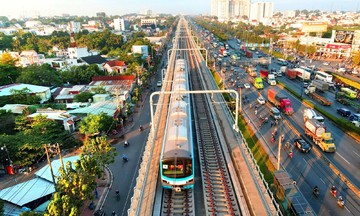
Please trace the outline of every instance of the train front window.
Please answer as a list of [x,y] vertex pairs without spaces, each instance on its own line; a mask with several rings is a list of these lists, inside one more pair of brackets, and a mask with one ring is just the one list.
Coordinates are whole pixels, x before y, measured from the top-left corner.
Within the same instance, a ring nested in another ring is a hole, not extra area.
[[170,178],[183,178],[191,175],[192,173],[192,166],[191,159],[179,158],[176,159],[166,160],[162,162],[162,167],[163,175]]

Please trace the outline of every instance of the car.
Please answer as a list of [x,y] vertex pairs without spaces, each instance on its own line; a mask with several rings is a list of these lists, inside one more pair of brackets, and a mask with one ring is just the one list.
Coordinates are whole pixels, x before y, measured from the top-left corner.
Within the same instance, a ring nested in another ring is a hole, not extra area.
[[329,64],[329,62],[324,62],[323,65],[328,66]]
[[281,115],[280,111],[275,107],[272,107],[270,110],[270,114],[275,120],[283,118],[281,116]]
[[299,138],[294,140],[294,145],[302,152],[306,153],[310,151],[311,150],[311,146],[303,139]]
[[157,87],[161,87],[162,85],[162,81],[157,81]]
[[350,110],[349,110],[345,108],[339,108],[338,110],[337,108],[337,113],[345,117],[349,117],[351,114]]
[[352,121],[352,125],[353,123],[356,127],[360,127],[360,121]]
[[260,95],[257,99],[258,103],[261,104],[265,104],[265,99],[261,96]]
[[345,73],[346,71],[346,69],[344,68],[339,68],[338,71],[339,72]]
[[244,87],[247,89],[249,89],[251,87],[249,83],[244,83]]

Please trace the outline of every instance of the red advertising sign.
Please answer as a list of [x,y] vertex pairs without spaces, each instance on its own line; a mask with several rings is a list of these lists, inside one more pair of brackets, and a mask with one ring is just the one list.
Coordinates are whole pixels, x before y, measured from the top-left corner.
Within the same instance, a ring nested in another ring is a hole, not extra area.
[[335,49],[351,49],[352,47],[352,45],[350,44],[327,44],[326,48]]

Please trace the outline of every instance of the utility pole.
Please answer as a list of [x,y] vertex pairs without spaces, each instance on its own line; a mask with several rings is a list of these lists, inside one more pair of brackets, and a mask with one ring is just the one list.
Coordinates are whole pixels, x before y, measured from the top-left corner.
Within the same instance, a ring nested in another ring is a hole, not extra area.
[[56,144],[57,150],[58,155],[59,153],[59,158],[63,169],[64,168],[65,168],[63,161],[61,152],[59,144],[58,143]]
[[[53,171],[51,162],[48,151],[48,147],[45,143],[44,146],[47,157],[48,165],[49,165],[52,178],[54,184],[56,183],[55,181],[55,177]],[[56,186],[55,189],[56,191]]]
[[281,141],[281,137],[279,137],[278,146],[277,162],[277,170],[280,170],[280,163],[281,149],[282,144]]

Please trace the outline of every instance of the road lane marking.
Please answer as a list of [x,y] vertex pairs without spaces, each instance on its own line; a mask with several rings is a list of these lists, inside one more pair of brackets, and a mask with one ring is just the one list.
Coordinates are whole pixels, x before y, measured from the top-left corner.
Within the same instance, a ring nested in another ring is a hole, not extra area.
[[326,183],[324,181],[321,177],[320,179],[323,183],[324,184]]
[[302,159],[305,161],[306,165],[307,164],[307,160],[306,162],[305,158]]
[[355,151],[353,151],[358,157],[360,157],[359,153],[358,155]]
[[336,154],[337,154],[346,162],[350,165],[350,164],[343,156],[336,152]]
[[351,213],[349,209],[345,206],[344,206],[346,210],[350,213]]

